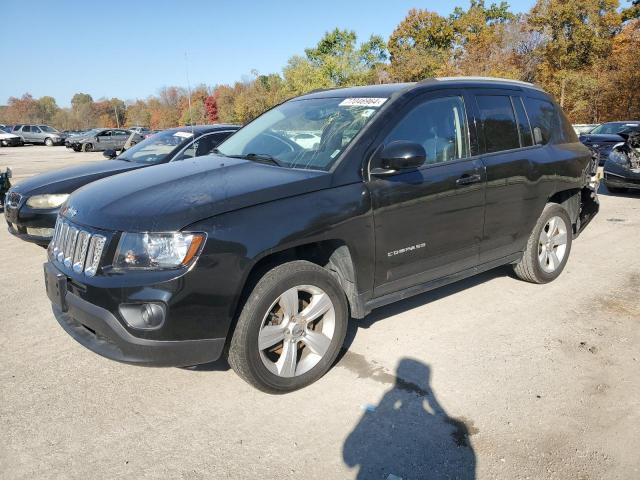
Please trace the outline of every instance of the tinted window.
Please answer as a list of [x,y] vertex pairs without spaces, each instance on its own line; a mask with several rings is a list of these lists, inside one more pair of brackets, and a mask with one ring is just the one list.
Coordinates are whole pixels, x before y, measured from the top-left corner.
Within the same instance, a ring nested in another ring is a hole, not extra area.
[[23,126],[21,131],[24,132],[31,132],[31,127],[27,125],[26,125],[24,126]]
[[36,126],[32,126],[31,129],[32,132],[35,133],[41,133],[41,132],[40,128]]
[[521,146],[525,147],[533,145],[532,135],[531,130],[528,119],[526,115],[522,101],[521,97],[512,97],[512,101],[516,114],[518,130],[520,137]]
[[544,100],[530,98],[526,97],[524,100],[526,110],[532,127],[534,140],[534,144],[546,144],[550,142],[555,143],[562,141],[563,135],[560,123],[560,119],[557,111],[555,107],[551,102]]
[[101,132],[100,132],[98,136],[111,136],[112,134],[112,132],[110,131],[103,131]]
[[478,96],[476,97],[484,133],[486,153],[488,153],[519,148],[520,143],[517,125],[510,97],[509,96]]
[[464,104],[461,97],[448,97],[426,101],[409,112],[405,117],[401,119],[386,139],[385,143],[402,140],[421,144],[425,149],[427,155],[426,164],[438,163],[468,157],[469,153],[468,131]]

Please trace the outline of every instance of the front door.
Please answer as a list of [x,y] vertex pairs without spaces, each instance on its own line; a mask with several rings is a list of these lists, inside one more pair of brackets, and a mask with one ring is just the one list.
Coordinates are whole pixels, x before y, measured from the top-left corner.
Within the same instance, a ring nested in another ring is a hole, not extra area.
[[479,158],[472,156],[471,143],[464,98],[461,93],[452,92],[433,94],[414,100],[385,138],[383,144],[401,140],[419,143],[425,148],[427,158],[424,165],[416,170],[384,176],[372,177],[368,184],[372,197],[375,227],[376,253],[374,296],[380,296],[472,268],[477,265],[484,220],[485,171]]

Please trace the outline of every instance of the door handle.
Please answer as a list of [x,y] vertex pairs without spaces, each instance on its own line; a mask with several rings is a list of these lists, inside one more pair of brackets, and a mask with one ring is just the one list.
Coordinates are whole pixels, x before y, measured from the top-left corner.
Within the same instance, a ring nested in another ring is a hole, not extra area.
[[480,174],[465,174],[456,180],[456,185],[460,186],[472,184],[476,183],[481,182],[482,178]]

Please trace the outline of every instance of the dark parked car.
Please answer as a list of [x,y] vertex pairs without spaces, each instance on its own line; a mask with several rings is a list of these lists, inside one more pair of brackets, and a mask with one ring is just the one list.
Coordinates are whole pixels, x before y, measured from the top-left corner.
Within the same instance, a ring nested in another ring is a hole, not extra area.
[[48,125],[21,124],[17,125],[14,125],[11,133],[20,136],[22,139],[23,143],[34,144],[43,144],[49,146],[60,145],[64,144],[65,139],[67,135]]
[[6,193],[8,192],[11,187],[10,178],[11,180],[12,174],[11,168],[7,167],[4,171],[0,171],[0,209],[4,209]]
[[[96,180],[121,173],[163,163],[167,163],[207,154],[239,127],[231,125],[211,125],[205,126],[174,128],[138,144],[112,160],[72,167],[43,174],[29,178],[11,189],[5,215],[10,233],[24,240],[46,246],[51,239],[59,209],[73,191]],[[117,153],[113,150],[107,150],[104,156],[115,157]]]
[[588,133],[580,135],[579,140],[592,150],[598,156],[600,167],[604,164],[615,145],[624,141],[620,134],[640,131],[640,121],[629,121],[625,122],[621,121],[619,122],[610,122],[599,125]]
[[608,190],[613,193],[622,193],[629,189],[636,190],[640,190],[640,132],[634,132],[630,134],[620,134],[625,139],[624,143],[618,143],[613,149],[604,166],[604,183]]
[[[105,357],[132,364],[185,366],[215,360],[227,351],[230,365],[245,380],[267,392],[286,392],[314,382],[330,368],[343,344],[349,317],[361,318],[375,308],[504,264],[513,264],[518,277],[538,284],[552,281],[563,271],[574,239],[598,211],[597,195],[588,185],[593,168],[590,152],[578,139],[558,106],[540,88],[521,82],[484,79],[441,79],[412,84],[398,84],[320,91],[287,101],[254,120],[220,145],[215,156],[203,157],[178,165],[173,163],[96,182],[73,193],[61,210],[45,270],[47,291],[60,325],[80,343]],[[293,141],[297,131],[318,133],[320,140],[305,147]]]

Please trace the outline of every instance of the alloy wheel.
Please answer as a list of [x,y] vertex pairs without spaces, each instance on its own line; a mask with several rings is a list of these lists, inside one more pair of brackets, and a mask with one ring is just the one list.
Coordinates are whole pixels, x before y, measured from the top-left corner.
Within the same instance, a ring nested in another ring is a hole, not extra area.
[[564,220],[559,216],[553,216],[547,222],[540,232],[538,251],[538,258],[540,266],[545,273],[553,273],[562,263],[566,253],[568,228]]
[[301,285],[286,290],[271,306],[263,318],[258,337],[258,346],[263,364],[270,372],[281,377],[289,378],[301,375],[315,367],[328,351],[336,329],[335,308],[329,296],[319,287],[308,285]]

